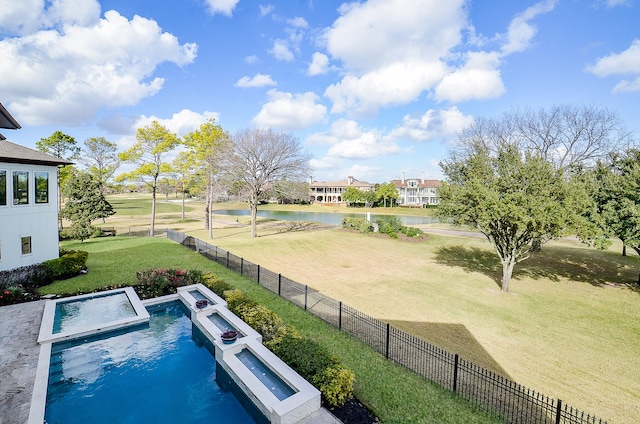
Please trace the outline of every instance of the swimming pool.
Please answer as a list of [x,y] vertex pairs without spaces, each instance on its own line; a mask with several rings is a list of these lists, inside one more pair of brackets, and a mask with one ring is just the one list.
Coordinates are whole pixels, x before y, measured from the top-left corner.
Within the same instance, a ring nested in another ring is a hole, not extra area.
[[213,356],[211,342],[193,325],[186,309],[180,300],[147,307],[150,315],[148,324],[109,334],[54,344],[52,348],[45,415],[46,424],[87,422],[98,423],[193,423],[210,422],[242,424],[267,421],[255,411],[248,412],[231,392],[222,390],[216,382],[216,361]]
[[108,322],[136,316],[135,310],[126,293],[124,291],[111,294],[96,295],[79,301],[61,301],[56,304],[53,328],[53,333],[56,334],[65,331],[76,331],[80,329],[97,325]]

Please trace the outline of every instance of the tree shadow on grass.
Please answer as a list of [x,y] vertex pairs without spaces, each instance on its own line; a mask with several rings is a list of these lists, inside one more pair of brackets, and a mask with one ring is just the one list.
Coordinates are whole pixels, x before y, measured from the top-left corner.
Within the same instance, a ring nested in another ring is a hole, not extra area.
[[463,324],[398,321],[389,321],[390,324],[432,344],[451,353],[458,353],[460,357],[506,378],[510,378],[506,371],[492,357],[469,331]]
[[[598,251],[594,249],[575,248],[563,246],[544,246],[541,252],[533,254],[529,258],[514,267],[513,278],[531,278],[535,280],[546,279],[553,281],[558,281],[562,278],[574,281],[587,283],[597,287],[610,286],[626,287],[640,294],[640,288],[636,283],[640,263],[636,257],[626,257],[610,252]],[[497,254],[491,251],[475,247],[447,246],[437,249],[435,259],[438,263],[454,267],[460,267],[468,272],[479,272],[494,280],[499,286],[502,276],[502,267]]]

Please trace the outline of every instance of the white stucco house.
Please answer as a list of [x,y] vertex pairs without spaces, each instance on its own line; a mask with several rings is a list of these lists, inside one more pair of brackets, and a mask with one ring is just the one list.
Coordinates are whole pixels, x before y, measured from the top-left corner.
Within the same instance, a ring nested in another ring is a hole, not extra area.
[[[69,162],[11,142],[0,133],[0,270],[9,270],[20,267],[35,264],[58,257],[58,191],[57,176],[58,166],[71,164]],[[22,128],[0,102],[0,128],[11,129]]]

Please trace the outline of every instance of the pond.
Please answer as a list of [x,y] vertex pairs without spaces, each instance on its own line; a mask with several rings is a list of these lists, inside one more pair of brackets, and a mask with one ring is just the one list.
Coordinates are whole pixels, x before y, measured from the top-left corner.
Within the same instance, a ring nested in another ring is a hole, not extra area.
[[[283,211],[263,210],[258,210],[258,217],[287,221],[310,221],[324,224],[340,226],[343,218],[347,217],[356,218],[365,218],[366,214],[364,210],[359,213],[339,213],[317,212]],[[436,217],[400,215],[377,215],[371,212],[371,221],[375,222],[377,217],[386,216],[394,216],[400,219],[403,225],[410,226],[430,224],[439,222]],[[213,214],[236,216],[250,216],[250,210],[214,210]]]

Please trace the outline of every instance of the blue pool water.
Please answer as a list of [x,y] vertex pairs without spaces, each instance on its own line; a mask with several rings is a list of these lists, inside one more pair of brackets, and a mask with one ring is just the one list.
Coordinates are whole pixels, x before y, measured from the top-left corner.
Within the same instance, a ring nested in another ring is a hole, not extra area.
[[56,305],[53,328],[53,334],[57,333],[78,330],[121,319],[136,316],[135,310],[125,292],[119,292],[106,295],[98,295],[87,298],[65,302],[60,300]]
[[250,351],[245,349],[235,355],[279,400],[283,400],[295,394],[295,391],[289,386],[277,375],[272,371]]
[[45,419],[47,424],[104,423],[134,424],[195,423],[256,423],[231,392],[222,390],[216,382],[216,362],[210,350],[211,344],[192,324],[181,302],[173,302],[149,309],[150,317],[149,325],[140,326],[130,331],[116,333],[98,338],[55,344],[52,350]]

